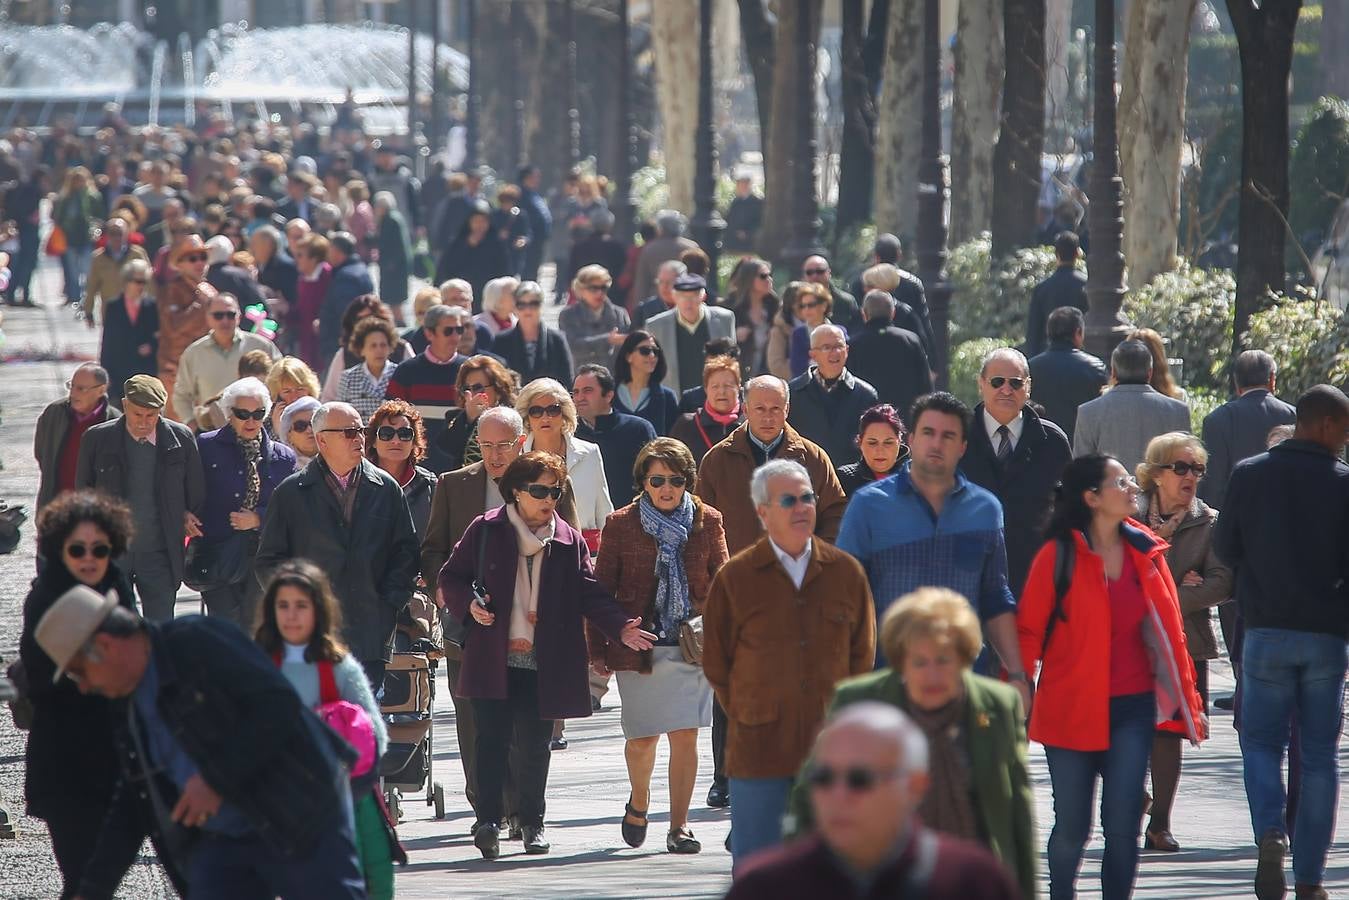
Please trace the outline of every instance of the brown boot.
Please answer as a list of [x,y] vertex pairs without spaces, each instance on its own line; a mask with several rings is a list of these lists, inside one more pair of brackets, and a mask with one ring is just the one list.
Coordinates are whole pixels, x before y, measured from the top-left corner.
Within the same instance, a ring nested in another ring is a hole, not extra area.
[[1295,887],[1295,897],[1299,900],[1328,900],[1328,895],[1324,888],[1320,885],[1311,885],[1297,884]]

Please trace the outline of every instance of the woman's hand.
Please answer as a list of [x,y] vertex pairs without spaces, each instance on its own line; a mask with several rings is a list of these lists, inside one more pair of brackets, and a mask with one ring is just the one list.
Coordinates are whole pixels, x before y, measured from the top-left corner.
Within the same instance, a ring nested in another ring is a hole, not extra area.
[[467,394],[464,403],[464,409],[469,421],[476,422],[477,418],[491,405],[485,392]]
[[1187,586],[1192,587],[1197,586],[1201,586],[1205,583],[1205,579],[1197,571],[1191,570],[1183,575],[1182,586]]
[[470,613],[475,622],[484,627],[491,626],[495,620],[495,615],[484,607],[475,602],[470,604]]
[[259,516],[255,511],[247,510],[240,510],[229,514],[229,519],[232,527],[237,531],[245,531],[254,530],[260,528],[261,520]]
[[649,650],[657,639],[656,635],[641,629],[642,618],[635,618],[627,621],[621,632],[621,642],[632,650],[639,651]]
[[600,677],[604,678],[608,678],[612,673],[602,658],[591,661],[591,667],[594,673]]
[[750,326],[742,325],[736,328],[737,342],[742,343],[747,342],[751,334]]

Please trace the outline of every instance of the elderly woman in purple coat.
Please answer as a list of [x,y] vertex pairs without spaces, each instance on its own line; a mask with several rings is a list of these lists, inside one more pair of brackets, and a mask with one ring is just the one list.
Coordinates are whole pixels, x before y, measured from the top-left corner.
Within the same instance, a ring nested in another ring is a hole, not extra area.
[[595,578],[583,536],[554,512],[566,480],[565,462],[553,454],[534,450],[515,459],[497,484],[505,504],[471,522],[440,574],[439,587],[449,615],[465,623],[466,631],[458,695],[471,700],[476,721],[478,820],[473,841],[486,859],[498,856],[504,778],[510,747],[516,748],[512,764],[519,796],[517,810],[526,854],[542,854],[550,850],[542,829],[553,719],[584,718],[591,714],[584,618],[612,640],[636,650],[649,650],[656,636],[642,630],[640,617],[631,619]]
[[202,536],[194,540],[187,553],[185,581],[200,588],[208,615],[229,619],[251,634],[261,590],[252,570],[260,530],[273,489],[295,471],[296,457],[292,448],[270,438],[263,427],[270,410],[271,396],[264,382],[251,376],[231,383],[222,393],[220,403],[229,420],[225,427],[199,435],[197,442],[206,486],[206,497],[201,518]]

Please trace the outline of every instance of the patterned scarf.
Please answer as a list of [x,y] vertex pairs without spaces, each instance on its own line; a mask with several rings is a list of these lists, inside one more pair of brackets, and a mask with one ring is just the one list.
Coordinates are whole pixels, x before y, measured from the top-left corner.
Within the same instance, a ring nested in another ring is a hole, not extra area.
[[905,710],[926,736],[929,747],[929,766],[930,786],[919,807],[919,815],[923,822],[936,831],[978,842],[983,838],[977,813],[974,805],[972,775],[967,747],[969,735],[965,734],[966,701],[963,696],[936,710],[928,711],[919,709],[908,698],[906,690],[904,706]]
[[683,496],[681,506],[668,515],[657,509],[645,492],[640,497],[639,512],[643,530],[656,540],[658,552],[656,564],[657,586],[655,606],[660,625],[668,635],[690,616],[689,588],[682,554],[692,528],[694,513],[694,506],[691,495],[687,492]]
[[1149,527],[1159,538],[1169,541],[1174,533],[1187,515],[1188,510],[1184,510],[1165,518],[1161,511],[1159,496],[1158,492],[1152,492],[1148,495],[1147,516],[1147,523]]
[[261,486],[260,480],[261,434],[259,437],[251,440],[238,440],[245,462],[245,493],[242,508],[246,510],[255,510],[260,500]]

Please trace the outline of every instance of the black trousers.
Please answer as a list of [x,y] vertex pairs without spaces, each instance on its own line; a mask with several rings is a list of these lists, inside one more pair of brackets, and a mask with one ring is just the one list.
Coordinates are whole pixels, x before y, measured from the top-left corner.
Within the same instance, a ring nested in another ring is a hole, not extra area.
[[258,605],[263,591],[250,571],[249,575],[241,582],[216,589],[202,591],[202,598],[209,616],[235,622],[251,639],[258,624]]
[[549,747],[554,721],[540,718],[538,710],[538,673],[534,670],[507,668],[507,697],[503,700],[472,699],[476,727],[477,818],[482,823],[502,823],[505,813],[503,800],[508,768],[514,769],[517,806],[515,812],[521,827],[542,826],[545,812],[545,795],[551,755]]
[[[62,900],[77,896],[89,862],[93,856],[108,808],[101,803],[92,803],[47,821],[52,843],[52,849],[63,880]],[[133,863],[139,853],[141,841],[123,839],[119,836],[114,842],[106,861],[114,870],[123,871]],[[127,833],[134,833],[134,829],[127,828]]]
[[728,784],[724,766],[725,750],[728,722],[727,714],[718,700],[714,697],[711,740],[714,764],[713,784],[725,790]]

